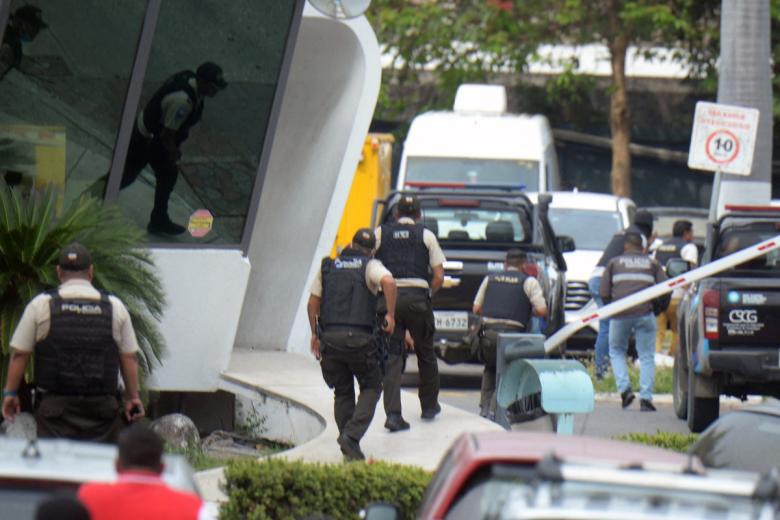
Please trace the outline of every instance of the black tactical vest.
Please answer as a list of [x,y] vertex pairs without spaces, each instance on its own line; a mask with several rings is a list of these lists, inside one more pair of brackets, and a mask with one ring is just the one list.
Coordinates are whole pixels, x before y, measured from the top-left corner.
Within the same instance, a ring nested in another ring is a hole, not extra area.
[[431,276],[429,265],[429,252],[423,240],[425,227],[420,223],[416,224],[403,224],[395,223],[381,225],[381,240],[379,249],[376,256],[392,274],[395,279],[408,278],[419,278],[425,280],[430,284]]
[[662,267],[665,267],[668,260],[675,258],[681,258],[681,251],[688,243],[681,237],[675,237],[663,242],[664,243],[655,250],[655,257]]
[[608,244],[598,262],[596,266],[604,267],[614,258],[623,254],[624,253],[625,237],[627,233],[635,233],[643,235],[638,227],[633,225],[628,228],[620,231],[614,235]]
[[482,311],[482,316],[489,318],[513,320],[524,325],[528,325],[531,315],[531,303],[523,287],[524,283],[528,276],[519,271],[504,271],[489,275]]
[[101,293],[101,300],[64,299],[54,290],[50,304],[51,318],[49,334],[35,345],[35,385],[47,391],[64,395],[114,395],[118,387],[119,353],[118,346],[112,335],[112,307],[107,295]]
[[196,77],[192,71],[181,71],[170,77],[153,95],[145,107],[143,113],[143,122],[147,130],[155,136],[159,136],[163,128],[163,119],[162,100],[169,94],[179,91],[184,91],[192,104],[192,110],[187,118],[178,129],[176,135],[177,145],[187,139],[190,128],[196,124],[201,119],[203,108],[203,103],[199,101],[196,91],[190,84],[189,80]]
[[320,322],[323,332],[329,332],[335,329],[360,332],[372,332],[376,322],[377,298],[369,289],[366,283],[366,267],[371,258],[347,247],[337,259],[324,258],[321,265],[322,285],[322,300],[320,308]]

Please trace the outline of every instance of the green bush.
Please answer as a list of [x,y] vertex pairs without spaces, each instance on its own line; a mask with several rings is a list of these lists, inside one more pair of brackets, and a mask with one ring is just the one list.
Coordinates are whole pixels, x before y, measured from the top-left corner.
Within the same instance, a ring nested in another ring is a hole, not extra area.
[[419,468],[381,462],[365,463],[325,464],[271,458],[263,461],[243,460],[230,462],[225,471],[225,490],[229,500],[222,507],[220,517],[224,520],[262,519],[293,520],[315,513],[327,514],[336,519],[357,519],[359,511],[367,504],[377,501],[391,502],[400,507],[405,519],[413,519],[432,474]]
[[653,446],[682,453],[687,453],[690,447],[698,438],[698,434],[686,434],[663,432],[659,430],[655,434],[639,433],[632,433],[616,436],[615,439]]

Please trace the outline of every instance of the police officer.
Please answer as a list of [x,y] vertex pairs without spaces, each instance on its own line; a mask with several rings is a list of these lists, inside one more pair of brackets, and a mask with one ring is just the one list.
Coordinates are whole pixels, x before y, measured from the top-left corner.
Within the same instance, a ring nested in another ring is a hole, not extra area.
[[485,364],[482,379],[480,403],[480,415],[494,421],[496,406],[496,370],[498,334],[502,332],[522,332],[527,330],[532,314],[542,318],[547,317],[547,307],[541,287],[537,279],[524,273],[523,266],[526,261],[526,253],[518,249],[511,249],[507,252],[504,271],[487,275],[480,285],[473,304],[473,312],[483,317],[479,343],[481,356]]
[[[617,233],[611,239],[590,276],[589,283],[589,289],[592,297],[599,307],[605,305],[600,296],[600,289],[603,272],[609,261],[623,253],[626,233],[640,233],[647,245],[651,244],[653,240],[653,214],[645,210],[638,210],[635,215],[633,224],[628,228]],[[599,328],[594,348],[595,368],[597,379],[601,379],[609,363],[609,319],[601,319],[599,323]]]
[[120,187],[124,188],[133,183],[146,165],[150,165],[156,177],[154,204],[147,230],[152,233],[175,235],[183,233],[186,228],[171,221],[168,214],[168,202],[178,177],[178,162],[181,155],[180,146],[188,137],[190,129],[201,120],[205,97],[213,97],[227,85],[220,67],[213,62],[205,62],[198,67],[196,72],[186,70],[173,75],[155,92],[138,117],[133,131]]
[[[393,334],[395,324],[396,284],[390,272],[377,260],[371,258],[376,243],[372,230],[364,228],[357,231],[350,246],[342,251],[337,259],[324,258],[312,286],[307,308],[312,335],[311,352],[319,359],[324,380],[334,391],[334,406],[335,418],[339,431],[338,443],[347,460],[363,460],[365,457],[358,444],[370,425],[382,388],[378,339],[377,291],[382,290],[387,306],[383,327],[384,333]],[[354,379],[358,381],[360,391],[356,404],[354,392]]]
[[[622,407],[627,408],[635,398],[630,386],[626,357],[630,335],[634,331],[637,351],[640,363],[640,410],[651,412],[656,410],[652,402],[652,393],[654,384],[655,356],[654,341],[656,330],[656,323],[651,302],[646,302],[623,311],[611,318],[609,332],[609,355],[618,391],[621,393]],[[657,261],[647,255],[645,243],[642,235],[634,232],[627,232],[624,238],[624,253],[610,260],[605,269],[601,280],[600,295],[605,304],[618,300],[666,280],[666,275]]]
[[23,43],[31,42],[36,38],[40,30],[49,27],[42,19],[41,9],[31,5],[25,5],[18,8],[9,18],[0,48],[0,81],[13,68],[19,68],[21,64],[23,55],[22,48]]
[[114,442],[121,426],[120,405],[118,398],[118,374],[121,370],[125,391],[124,416],[129,422],[144,416],[143,405],[139,397],[137,353],[139,349],[128,311],[119,299],[96,290],[91,283],[94,272],[89,251],[81,244],[73,243],[61,249],[56,272],[61,283],[58,289],[37,295],[27,306],[10,342],[11,356],[6,383],[3,393],[3,417],[10,422],[20,411],[18,391],[31,355],[35,356],[35,415],[39,437],[59,437],[106,442]]
[[[678,220],[674,222],[672,230],[674,236],[669,240],[665,241],[654,250],[654,257],[664,268],[668,261],[676,258],[680,258],[686,261],[691,269],[698,263],[698,249],[693,241],[694,237],[692,222],[685,220]],[[682,287],[676,287],[672,293],[670,303],[666,310],[657,315],[656,352],[662,352],[667,327],[672,331],[672,339],[669,352],[669,356],[674,356],[679,342],[677,316],[677,311],[680,301],[685,293],[686,289]]]
[[[421,417],[428,420],[433,419],[441,410],[438,400],[439,384],[438,364],[433,345],[435,326],[431,298],[441,287],[444,277],[443,265],[445,258],[435,235],[418,222],[421,216],[420,203],[414,194],[404,194],[395,207],[395,223],[385,224],[376,229],[377,256],[392,273],[398,284],[398,300],[396,308],[396,317],[399,325],[409,332],[414,344],[420,380],[418,393],[422,412]],[[385,427],[392,431],[409,428],[408,423],[402,419],[400,389],[403,360],[402,356],[389,356],[386,373],[383,383],[384,390],[390,397],[386,402],[387,421]]]

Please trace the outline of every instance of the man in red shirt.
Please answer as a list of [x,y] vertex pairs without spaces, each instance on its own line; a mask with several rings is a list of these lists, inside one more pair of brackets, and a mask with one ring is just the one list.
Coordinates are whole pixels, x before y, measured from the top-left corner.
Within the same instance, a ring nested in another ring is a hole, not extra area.
[[82,485],[77,496],[87,507],[93,520],[153,519],[158,518],[169,520],[197,520],[216,519],[216,513],[196,495],[172,489],[161,479],[163,443],[159,436],[147,426],[137,422],[121,432],[118,441],[119,456],[116,462],[118,477],[116,483],[89,483]]

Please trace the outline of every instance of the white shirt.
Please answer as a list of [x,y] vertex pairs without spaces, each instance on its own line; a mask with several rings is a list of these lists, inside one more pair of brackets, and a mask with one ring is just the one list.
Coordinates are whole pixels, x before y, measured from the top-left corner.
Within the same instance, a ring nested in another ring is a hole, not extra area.
[[[423,236],[423,242],[428,250],[429,254],[429,264],[431,268],[443,265],[446,259],[434,233],[428,229],[424,227]],[[396,278],[397,287],[411,287],[429,289],[428,281],[420,278]],[[378,251],[381,244],[381,226],[374,230],[376,241],[376,250]],[[396,221],[400,224],[408,224],[413,225],[416,223],[411,217],[402,217]]]
[[[11,339],[10,346],[15,349],[25,352],[33,352],[35,344],[45,339],[49,332],[51,320],[50,307],[51,295],[43,293],[36,296],[26,307],[19,323]],[[139,348],[136,337],[128,311],[122,302],[111,294],[108,299],[112,306],[112,335],[118,346],[121,354],[128,354],[137,352]],[[86,279],[72,279],[63,283],[58,290],[61,298],[100,300],[100,292]]]

